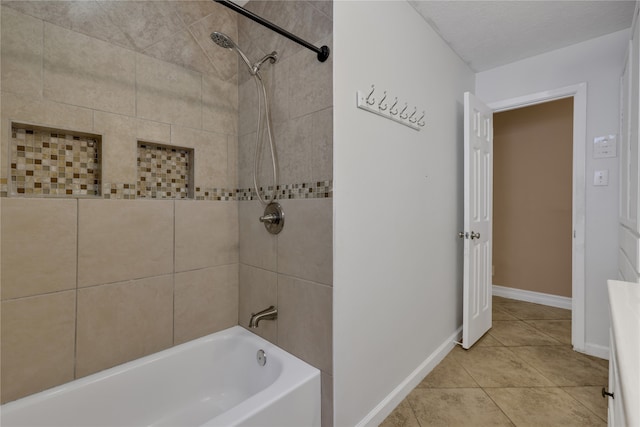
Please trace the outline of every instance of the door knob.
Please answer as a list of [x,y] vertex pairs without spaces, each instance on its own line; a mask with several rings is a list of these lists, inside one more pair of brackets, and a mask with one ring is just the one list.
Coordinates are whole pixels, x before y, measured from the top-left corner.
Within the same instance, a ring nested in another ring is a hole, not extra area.
[[470,235],[470,239],[479,239],[480,237],[480,233],[476,233],[472,231]]
[[468,235],[468,234],[462,231],[458,233],[458,237],[462,239],[469,236]]

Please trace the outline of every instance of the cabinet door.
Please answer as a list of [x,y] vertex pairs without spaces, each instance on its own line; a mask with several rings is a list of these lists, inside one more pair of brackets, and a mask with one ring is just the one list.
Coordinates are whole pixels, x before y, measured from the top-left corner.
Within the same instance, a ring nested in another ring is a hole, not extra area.
[[608,427],[623,426],[627,426],[625,417],[620,386],[619,375],[616,360],[616,350],[615,341],[613,338],[613,333],[610,329],[610,347],[609,370],[609,381],[608,390],[614,394],[614,397],[608,397]]

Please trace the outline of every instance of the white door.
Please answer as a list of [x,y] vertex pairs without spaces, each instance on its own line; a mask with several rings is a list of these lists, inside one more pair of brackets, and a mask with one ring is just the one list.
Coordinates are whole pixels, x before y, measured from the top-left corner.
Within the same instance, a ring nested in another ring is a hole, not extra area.
[[493,112],[472,94],[467,91],[464,95],[464,231],[460,236],[464,238],[463,309],[463,348],[468,349],[490,329],[492,324],[492,248],[491,244],[492,232],[492,182],[493,160]]

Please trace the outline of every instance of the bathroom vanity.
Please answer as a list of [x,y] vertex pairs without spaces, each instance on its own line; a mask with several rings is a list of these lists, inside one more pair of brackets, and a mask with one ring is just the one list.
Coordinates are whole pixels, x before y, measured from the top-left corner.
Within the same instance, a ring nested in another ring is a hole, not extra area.
[[[640,284],[636,283],[608,280],[608,288],[611,326],[610,335],[610,343],[608,405],[608,426],[640,426]],[[602,397],[606,397],[605,389]]]

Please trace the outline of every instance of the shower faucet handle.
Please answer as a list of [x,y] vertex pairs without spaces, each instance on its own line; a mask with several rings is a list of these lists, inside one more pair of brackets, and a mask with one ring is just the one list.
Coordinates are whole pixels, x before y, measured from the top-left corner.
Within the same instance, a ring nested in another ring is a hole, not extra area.
[[269,233],[274,234],[278,234],[282,229],[284,225],[284,219],[285,221],[284,212],[278,202],[273,202],[266,206],[266,207],[263,215],[259,217],[260,222],[264,223],[265,228]]
[[264,215],[259,218],[260,222],[264,222],[271,223],[275,222],[279,220],[279,216],[277,214],[273,213],[269,213]]

